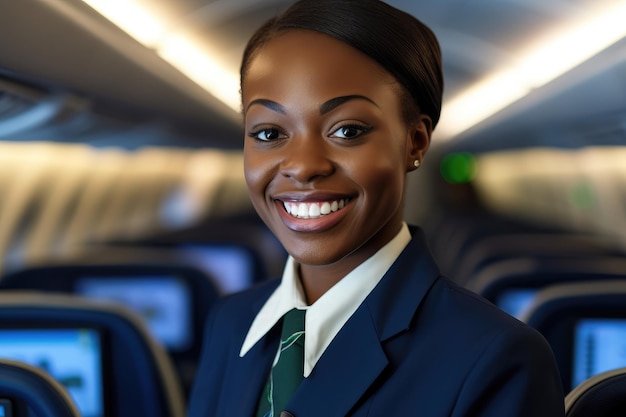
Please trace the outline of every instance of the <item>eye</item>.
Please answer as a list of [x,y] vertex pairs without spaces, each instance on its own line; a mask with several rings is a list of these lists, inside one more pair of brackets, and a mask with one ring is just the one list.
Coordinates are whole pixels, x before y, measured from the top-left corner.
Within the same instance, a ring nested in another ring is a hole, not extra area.
[[331,137],[336,137],[344,139],[353,139],[358,137],[368,132],[371,128],[368,126],[357,124],[351,124],[345,125],[340,127],[331,133]]
[[249,133],[249,136],[261,141],[271,141],[284,138],[285,136],[278,129],[272,128],[266,128],[254,131]]

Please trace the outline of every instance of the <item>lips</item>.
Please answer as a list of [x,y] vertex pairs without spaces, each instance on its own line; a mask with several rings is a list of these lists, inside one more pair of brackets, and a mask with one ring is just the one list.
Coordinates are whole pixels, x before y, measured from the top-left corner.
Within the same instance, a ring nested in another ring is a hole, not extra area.
[[286,201],[282,202],[286,212],[292,216],[301,219],[313,219],[322,217],[338,211],[345,207],[345,205],[351,200],[347,198],[337,199],[338,200],[322,201],[308,202]]

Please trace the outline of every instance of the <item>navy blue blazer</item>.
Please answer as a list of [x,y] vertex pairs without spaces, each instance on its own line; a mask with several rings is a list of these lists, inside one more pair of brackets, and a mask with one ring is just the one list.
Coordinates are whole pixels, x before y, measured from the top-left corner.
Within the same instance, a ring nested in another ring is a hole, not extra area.
[[[381,417],[397,416],[444,417],[555,417],[564,416],[562,385],[551,349],[543,337],[536,331],[506,314],[485,300],[442,277],[428,251],[421,231],[413,229],[412,240],[379,283],[340,331],[319,360],[309,377],[304,380],[286,408],[295,417],[332,417],[336,416]],[[278,346],[280,332],[277,326],[253,347],[243,358],[239,357],[240,348],[254,317],[278,284],[276,280],[250,290],[227,297],[213,308],[206,324],[202,357],[188,408],[188,417],[253,416]]]

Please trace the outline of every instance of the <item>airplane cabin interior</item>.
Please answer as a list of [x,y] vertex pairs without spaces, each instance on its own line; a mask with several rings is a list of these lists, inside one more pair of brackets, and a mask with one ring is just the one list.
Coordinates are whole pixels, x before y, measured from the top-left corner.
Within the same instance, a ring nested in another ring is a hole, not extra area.
[[[64,384],[83,417],[147,415],[182,416],[195,371],[204,315],[213,300],[281,275],[287,254],[253,210],[243,175],[243,130],[239,90],[239,60],[249,36],[266,20],[292,3],[284,0],[0,0],[0,369],[17,356],[47,369]],[[391,0],[387,2],[419,18],[435,32],[441,45],[445,86],[442,116],[422,167],[410,174],[405,203],[406,222],[421,226],[443,273],[520,319],[541,328],[557,354],[564,385],[574,417],[581,385],[626,366],[626,109],[626,7],[623,0]],[[161,383],[122,393],[111,385],[119,382],[121,339],[133,345],[133,354],[147,359],[138,365]],[[0,376],[0,417],[19,417],[22,400],[12,403]],[[77,373],[60,351],[62,347],[91,365]],[[88,299],[100,308],[82,318],[75,314]],[[149,404],[151,388],[161,393],[161,403]],[[102,303],[104,298],[123,304],[123,312]],[[47,311],[39,322],[28,311]],[[134,394],[139,399],[134,407],[124,407]],[[56,325],[49,317],[64,317]]]

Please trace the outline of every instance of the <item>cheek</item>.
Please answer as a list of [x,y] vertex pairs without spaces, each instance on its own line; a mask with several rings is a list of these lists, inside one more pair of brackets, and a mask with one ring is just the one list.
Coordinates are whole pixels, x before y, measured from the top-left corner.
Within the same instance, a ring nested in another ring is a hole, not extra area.
[[263,162],[263,158],[260,158],[255,152],[247,151],[244,147],[244,175],[250,196],[253,201],[257,199],[264,194],[264,191],[267,186],[268,168],[269,164]]
[[398,162],[390,160],[383,161],[381,157],[378,163],[371,168],[364,179],[364,183],[368,186],[370,194],[369,198],[374,200],[375,204],[379,207],[385,207],[390,208],[387,206],[394,204],[401,198],[403,183],[405,176],[404,172],[398,168]]
[[375,198],[384,196],[391,197],[400,192],[406,174],[404,166],[405,164],[403,151],[398,147],[394,148],[384,147],[375,147],[368,150],[368,152],[360,155],[353,155],[350,169],[354,178],[360,183],[366,193],[370,193],[369,198]]
[[371,223],[380,224],[386,223],[390,218],[395,216],[402,207],[406,174],[403,161],[397,153],[382,152],[375,156],[367,169],[362,170],[360,179],[364,194],[363,207],[364,212]]

